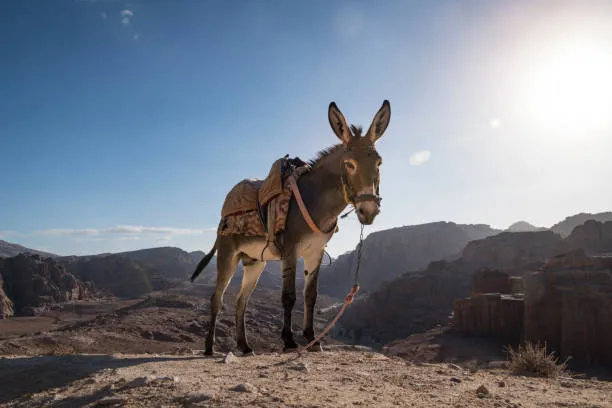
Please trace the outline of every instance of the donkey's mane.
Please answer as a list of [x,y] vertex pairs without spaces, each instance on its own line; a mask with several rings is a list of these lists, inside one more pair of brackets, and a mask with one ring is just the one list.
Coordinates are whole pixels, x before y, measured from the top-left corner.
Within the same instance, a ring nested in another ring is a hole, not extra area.
[[[315,159],[310,160],[308,164],[312,167],[314,167],[322,162],[326,158],[335,153],[344,145],[341,144],[337,144],[328,147],[319,151]],[[350,129],[352,137],[361,137],[363,129],[359,126],[351,125]]]

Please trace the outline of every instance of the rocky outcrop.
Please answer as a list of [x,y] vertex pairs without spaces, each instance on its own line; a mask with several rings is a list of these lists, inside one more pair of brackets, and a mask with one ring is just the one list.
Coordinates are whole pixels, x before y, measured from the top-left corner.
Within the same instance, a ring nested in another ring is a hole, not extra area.
[[122,298],[134,298],[153,291],[169,288],[173,286],[169,279],[159,270],[144,262],[139,262],[124,256],[114,254],[98,256],[64,258],[62,261],[68,271],[86,281],[92,281],[100,289],[115,296]]
[[380,346],[399,338],[404,338],[413,333],[422,332],[441,324],[446,324],[452,309],[453,300],[467,295],[470,289],[471,274],[461,269],[459,264],[441,261],[431,263],[427,270],[420,272],[408,273],[390,283],[383,284],[380,289],[363,298],[358,293],[357,301],[346,311],[333,334],[346,341],[373,346]]
[[[409,271],[423,270],[430,262],[440,260],[452,260],[459,257],[464,247],[472,240],[481,239],[499,232],[486,225],[462,225],[449,222],[437,222],[425,224],[401,227],[377,232],[368,235],[363,244],[360,271],[362,294],[375,291],[385,282],[389,282]],[[356,252],[352,251],[339,257],[330,265],[322,268],[319,283],[319,292],[332,296],[342,298],[350,287],[353,277],[356,260]]]
[[32,315],[35,308],[50,304],[72,300],[82,300],[94,296],[95,292],[93,285],[83,282],[51,258],[44,258],[38,255],[21,254],[14,257],[0,260],[0,273],[4,280],[4,292],[14,303],[15,314],[22,315]]
[[[382,285],[380,289],[364,298],[360,291],[358,299],[344,314],[334,334],[346,340],[373,345],[385,344],[396,339],[404,338],[413,333],[422,332],[438,325],[445,325],[453,311],[454,301],[469,296],[475,282],[478,291],[500,290],[507,293],[522,292],[522,281],[512,276],[534,266],[541,266],[557,249],[562,238],[549,231],[539,232],[503,233],[468,243],[459,260],[432,262],[425,271],[407,273],[389,283]],[[480,320],[495,319],[499,313],[511,312],[520,307],[511,299],[505,296],[479,298],[483,307],[490,311],[488,315],[478,314]],[[513,330],[517,320],[508,318],[501,322],[503,327],[490,327],[501,334]]]
[[584,250],[587,254],[592,255],[612,254],[612,220],[604,223],[592,220],[588,220],[582,225],[576,226],[570,235],[563,241],[563,251],[565,252],[580,249]]
[[538,267],[548,257],[555,253],[560,247],[562,240],[560,236],[550,231],[540,231],[536,232],[504,232],[486,239],[470,242],[463,251],[462,260],[467,266],[471,265],[479,267],[496,268],[512,274],[520,274],[528,267]]
[[3,279],[0,273],[0,319],[8,318],[14,315],[14,305],[12,301],[6,294],[3,289]]
[[608,345],[612,343],[612,264],[612,258],[600,258],[588,257],[583,250],[577,250],[549,258],[541,268],[524,276],[523,288],[511,282],[514,278],[499,271],[478,274],[474,279],[471,297],[454,300],[452,327],[459,332],[495,338],[503,344],[516,344],[526,341],[542,344],[546,343],[550,350],[581,363],[606,365],[612,367],[612,352]]
[[549,348],[556,351],[563,357],[571,357],[575,361],[612,367],[612,327],[612,259],[585,258],[583,265],[576,265],[581,251],[571,253],[566,263],[561,256],[538,271],[525,274],[525,313],[524,336],[525,340],[542,343],[546,342]]
[[586,221],[592,220],[604,223],[612,220],[612,212],[602,212],[593,214],[591,213],[581,213],[571,216],[567,217],[562,221],[554,225],[549,229],[554,232],[559,234],[564,238],[569,236],[577,226],[583,225]]
[[506,273],[498,270],[485,269],[477,272],[473,276],[471,293],[469,297],[455,300],[453,304],[453,314],[452,325],[455,330],[472,335],[490,336],[497,339],[505,344],[518,344],[521,340],[522,330],[524,319],[524,304],[522,296],[522,278],[512,277]]

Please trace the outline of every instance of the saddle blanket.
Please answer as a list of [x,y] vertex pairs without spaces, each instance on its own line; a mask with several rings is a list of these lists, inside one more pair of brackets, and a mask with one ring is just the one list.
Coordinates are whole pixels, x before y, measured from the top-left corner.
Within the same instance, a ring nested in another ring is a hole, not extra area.
[[[264,236],[275,236],[284,230],[286,223],[290,200],[293,193],[287,179],[288,166],[292,167],[291,171],[296,180],[311,168],[305,163],[296,167],[290,166],[286,157],[274,162],[268,176],[265,180],[255,179],[246,179],[236,184],[226,197],[222,210],[222,217],[217,231],[218,235]],[[264,218],[267,224],[262,223]]]

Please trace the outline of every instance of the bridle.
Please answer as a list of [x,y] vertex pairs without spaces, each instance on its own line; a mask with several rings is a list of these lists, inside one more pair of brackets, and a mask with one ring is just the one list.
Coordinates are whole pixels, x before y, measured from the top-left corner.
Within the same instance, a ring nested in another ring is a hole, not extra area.
[[347,172],[344,168],[341,177],[342,187],[343,191],[343,195],[346,203],[351,205],[356,206],[357,203],[365,201],[375,201],[379,206],[382,199],[379,193],[379,179],[376,180],[376,190],[375,194],[362,194],[356,195],[354,189],[350,184],[347,178]]

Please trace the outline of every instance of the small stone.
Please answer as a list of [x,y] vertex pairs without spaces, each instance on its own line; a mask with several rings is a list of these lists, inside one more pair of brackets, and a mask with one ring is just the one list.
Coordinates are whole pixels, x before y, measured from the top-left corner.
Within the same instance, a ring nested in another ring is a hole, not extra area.
[[489,396],[490,395],[489,390],[483,385],[481,385],[477,388],[476,393],[479,398],[484,398]]
[[455,377],[451,377],[450,380],[452,382],[456,383],[460,383],[463,381],[459,378]]
[[507,362],[505,361],[490,361],[487,366],[491,369],[502,369],[507,367]]
[[121,404],[125,402],[125,398],[121,397],[106,397],[97,401],[96,404],[98,406],[109,406],[114,405]]
[[234,391],[239,392],[256,393],[257,392],[257,388],[251,384],[247,382],[245,382],[245,383],[237,385],[230,390]]
[[291,365],[288,368],[296,371],[309,372],[309,368],[307,364],[305,363],[299,362]]
[[503,388],[503,387],[507,386],[506,385],[505,381],[501,381],[501,380],[497,382],[497,384],[498,386]]
[[239,363],[240,361],[232,352],[228,352],[224,359],[224,363],[227,364],[235,363]]

